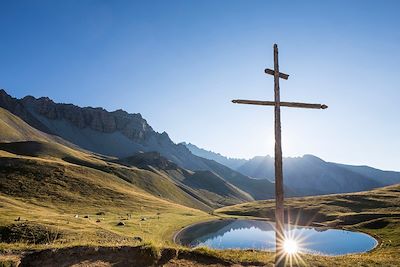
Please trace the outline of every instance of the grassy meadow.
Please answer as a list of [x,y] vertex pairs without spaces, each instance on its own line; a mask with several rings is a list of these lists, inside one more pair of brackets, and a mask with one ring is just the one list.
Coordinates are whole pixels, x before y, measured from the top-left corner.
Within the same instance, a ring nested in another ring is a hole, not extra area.
[[[147,257],[152,260],[144,265],[161,261],[167,252],[170,266],[184,266],[213,264],[219,266],[236,264],[240,265],[273,266],[274,254],[269,252],[229,250],[221,251],[204,248],[190,249],[173,244],[173,235],[183,227],[194,223],[213,219],[236,218],[248,218],[266,220],[274,220],[274,201],[257,201],[219,208],[212,212],[196,208],[197,202],[190,203],[195,207],[188,207],[183,205],[187,199],[185,195],[175,194],[174,187],[167,179],[160,180],[160,176],[155,177],[152,172],[118,164],[115,160],[78,150],[71,150],[61,145],[46,145],[40,144],[29,151],[19,151],[18,144],[12,146],[2,145],[0,152],[0,236],[0,261],[3,266],[11,266],[21,258],[21,253],[28,251],[48,251],[49,255],[42,258],[62,259],[61,254],[77,248],[86,249],[99,247],[105,249],[105,253],[98,253],[98,260],[110,263],[112,259],[101,258],[128,249],[139,249],[126,254],[139,253],[139,258]],[[341,264],[338,266],[398,266],[400,247],[400,186],[397,185],[359,193],[293,198],[287,199],[286,206],[290,210],[286,214],[292,223],[324,227],[341,228],[369,233],[380,241],[379,246],[370,253],[333,257],[310,255],[302,255],[304,266],[331,266]],[[82,252],[83,261],[87,252]],[[154,187],[154,181],[160,183]],[[127,256],[121,253],[122,258]]]
[[[290,218],[291,224],[306,225],[335,228],[365,232],[375,237],[379,242],[378,246],[372,251],[367,253],[342,256],[329,257],[305,255],[302,257],[308,266],[399,266],[400,262],[399,254],[400,250],[400,186],[396,185],[369,191],[356,193],[294,198],[287,199],[285,205],[286,209],[285,216]],[[245,218],[274,220],[274,201],[258,201],[226,207],[216,210],[215,214],[225,217]],[[238,253],[237,257],[247,261],[258,259],[263,262],[272,264],[269,253],[252,252]]]

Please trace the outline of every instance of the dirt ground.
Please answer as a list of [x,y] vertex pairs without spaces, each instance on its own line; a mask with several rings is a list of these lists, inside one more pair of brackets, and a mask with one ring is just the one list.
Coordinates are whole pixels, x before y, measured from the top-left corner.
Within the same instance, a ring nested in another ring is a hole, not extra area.
[[127,247],[78,247],[58,249],[50,249],[34,252],[26,252],[21,255],[3,255],[0,262],[15,262],[15,265],[0,265],[1,266],[38,267],[65,267],[69,266],[78,267],[107,267],[111,266],[115,267],[136,266],[140,267],[155,266],[177,267],[200,266],[214,267],[227,266],[242,266],[237,264],[231,263],[212,256],[194,252],[195,251],[181,251],[173,249],[165,249],[160,252],[156,251],[152,248],[142,247]]

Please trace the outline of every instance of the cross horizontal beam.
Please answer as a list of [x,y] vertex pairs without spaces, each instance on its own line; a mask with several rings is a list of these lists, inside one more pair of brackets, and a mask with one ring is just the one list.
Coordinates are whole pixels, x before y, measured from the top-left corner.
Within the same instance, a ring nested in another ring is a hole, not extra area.
[[[290,107],[299,108],[321,109],[325,109],[329,107],[328,106],[324,104],[312,104],[308,103],[290,102],[280,102],[280,106]],[[233,103],[244,104],[260,105],[269,106],[275,106],[275,102],[273,101],[267,101],[247,100],[232,100]]]
[[[279,72],[279,78],[281,78],[287,80],[288,80],[289,75],[281,72]],[[274,75],[275,71],[271,69],[268,69],[268,68],[263,71],[267,74]]]

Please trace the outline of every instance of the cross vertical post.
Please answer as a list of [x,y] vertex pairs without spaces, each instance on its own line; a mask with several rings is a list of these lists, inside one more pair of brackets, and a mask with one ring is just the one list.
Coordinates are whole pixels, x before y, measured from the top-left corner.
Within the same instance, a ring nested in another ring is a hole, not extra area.
[[274,44],[274,90],[275,112],[275,197],[276,195],[275,211],[276,233],[275,231],[276,239],[276,254],[275,265],[278,267],[284,266],[285,262],[283,249],[284,235],[284,201],[283,178],[282,153],[281,136],[281,126],[280,103],[279,73],[278,50],[277,44]]
[[278,52],[278,48],[277,44],[274,44],[274,69],[265,69],[265,73],[274,76],[274,101],[244,100],[236,99],[238,100],[232,100],[233,103],[244,104],[270,106],[274,106],[275,110],[274,115],[275,113],[275,198],[276,202],[275,209],[275,219],[276,227],[275,225],[276,242],[275,265],[277,267],[285,267],[287,260],[287,254],[284,250],[285,235],[284,228],[284,194],[283,171],[282,155],[281,132],[281,124],[280,107],[302,108],[313,109],[325,109],[329,106],[322,104],[304,103],[296,102],[280,102],[280,94],[279,79],[288,79],[289,75],[284,73],[279,72]]

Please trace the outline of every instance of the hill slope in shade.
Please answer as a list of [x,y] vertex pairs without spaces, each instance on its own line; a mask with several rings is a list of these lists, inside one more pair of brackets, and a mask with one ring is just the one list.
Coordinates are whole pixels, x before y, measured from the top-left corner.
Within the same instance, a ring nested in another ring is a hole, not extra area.
[[[327,162],[317,157],[310,155],[304,155],[303,157],[289,158],[284,158],[283,164],[284,168],[285,184],[296,189],[299,193],[309,195],[339,193],[362,191],[393,184],[400,183],[400,174],[395,172],[387,172],[375,169],[364,167],[364,168]],[[250,176],[259,178],[270,177],[274,178],[274,159],[268,156],[266,157],[257,157],[250,160],[239,168],[238,171]],[[365,170],[374,170],[374,172],[368,172]]]
[[[335,193],[353,192],[372,189],[378,187],[400,183],[400,172],[384,171],[365,166],[355,166],[326,162],[319,158],[311,155],[306,155],[302,157],[290,158],[284,158],[284,182],[288,189],[294,191],[288,195],[313,195]],[[230,164],[237,171],[247,176],[259,179],[274,181],[274,158],[267,156],[258,156],[248,160],[238,160],[228,158],[216,153],[199,148],[192,144],[185,144],[191,152],[208,159],[212,159],[220,163]],[[236,163],[241,162],[241,164]]]
[[[47,98],[36,98],[29,96],[22,99],[15,99],[8,95],[4,90],[0,90],[0,105],[30,121],[35,118],[35,125],[41,130],[61,137],[66,140],[87,150],[106,155],[122,158],[128,157],[138,153],[156,151],[183,168],[195,171],[199,170],[212,172],[216,174],[215,179],[222,179],[229,183],[229,179],[241,177],[254,184],[254,182],[232,170],[226,171],[226,167],[220,164],[194,155],[183,145],[173,143],[165,132],[161,134],[155,132],[139,114],[129,114],[121,109],[110,113],[101,108],[82,108],[69,104],[58,104]],[[264,182],[265,189],[264,198],[273,197],[273,184]],[[252,199],[254,193],[250,190],[243,190],[246,194],[250,194]]]
[[0,142],[5,142],[26,141],[30,140],[41,141],[51,141],[52,139],[50,136],[34,128],[29,125],[24,121],[17,116],[14,115],[7,110],[0,107]]
[[193,144],[184,142],[180,144],[182,144],[186,146],[193,154],[203,158],[213,160],[230,168],[234,170],[235,170],[245,163],[246,163],[247,160],[243,159],[232,158],[226,157],[218,153],[213,152],[202,148],[200,148]]
[[[274,184],[268,180],[253,179],[238,172],[234,171],[227,167],[212,160],[201,158],[210,166],[212,166],[213,170],[232,184],[246,192],[252,195],[256,200],[273,198],[275,191]],[[285,195],[292,196],[298,194],[293,190],[289,189],[286,187]]]
[[356,166],[341,164],[336,164],[339,166],[360,174],[370,178],[381,184],[385,185],[389,185],[393,184],[400,183],[400,172],[390,171],[385,171],[374,168],[367,166]]
[[140,114],[130,114],[122,110],[118,110],[109,112],[101,108],[97,108],[87,107],[83,108],[70,104],[60,104],[54,103],[51,99],[44,97],[36,99],[30,95],[21,99],[12,98],[4,90],[0,90],[0,106],[19,116],[26,122],[32,126],[43,132],[59,136],[68,141],[85,149],[101,154],[120,157],[126,157],[142,151],[144,152],[157,151],[182,167],[194,170],[210,170],[210,168],[199,160],[183,145],[177,145],[171,141],[167,133],[157,133],[152,128]]
[[[0,157],[7,157],[10,161],[22,158],[48,160],[49,164],[53,162],[57,162],[64,165],[68,163],[88,168],[105,173],[105,175],[113,175],[135,186],[139,189],[156,197],[164,198],[183,205],[204,210],[211,210],[212,208],[254,200],[250,195],[237,188],[214,173],[209,171],[202,171],[194,172],[178,167],[178,165],[163,157],[158,152],[146,153],[140,153],[135,156],[121,160],[85,151],[59,143],[46,134],[34,129],[7,111],[2,109],[3,118],[12,118],[19,122],[17,129],[23,133],[31,131],[37,135],[20,136],[15,139],[20,142],[12,142],[0,143]],[[3,140],[8,138],[8,132],[2,131],[0,136]],[[19,141],[29,139],[40,140],[42,136],[48,138],[44,141]],[[176,179],[176,173],[180,173],[184,179]]]
[[[138,191],[149,194],[157,198],[164,199],[190,207],[205,210],[210,210],[216,203],[210,201],[205,204],[183,191],[170,179],[159,175],[153,172],[132,167],[127,167],[114,163],[112,159],[107,158],[100,156],[73,150],[60,144],[48,143],[43,143],[32,141],[27,142],[5,143],[0,143],[0,159],[1,160],[0,166],[5,167],[11,164],[15,164],[21,169],[19,173],[22,177],[27,175],[24,171],[25,164],[32,164],[38,162],[43,163],[38,165],[37,169],[45,169],[46,164],[52,165],[55,163],[65,166],[61,170],[68,170],[69,166],[78,166],[85,169],[88,172],[96,173],[101,176],[111,176],[115,179],[119,179],[123,182],[131,184]],[[12,181],[16,183],[21,181]]]
[[[0,105],[21,116],[25,121],[19,120],[15,116],[2,123],[5,132],[3,141],[26,141],[27,136],[33,136],[33,140],[43,141],[51,140],[71,146],[76,145],[89,151],[120,158],[125,158],[141,152],[157,151],[165,158],[177,164],[180,168],[192,171],[203,171],[204,179],[210,182],[211,177],[221,181],[220,188],[214,189],[217,191],[224,187],[228,192],[231,185],[236,188],[238,195],[232,199],[249,199],[243,196],[247,194],[254,199],[267,199],[274,197],[274,166],[272,157],[256,157],[246,161],[238,159],[228,159],[218,154],[197,148],[193,145],[173,143],[166,133],[156,133],[139,114],[130,114],[121,110],[109,112],[101,108],[83,108],[68,104],[58,104],[47,98],[41,98],[37,99],[29,96],[22,99],[15,99],[8,95],[4,90],[0,90]],[[341,165],[327,162],[310,155],[297,158],[284,158],[285,191],[287,196],[302,195],[313,195],[361,191],[392,184],[400,181],[396,173]],[[186,146],[190,147],[194,153],[200,153],[208,159],[193,154]],[[233,170],[220,163],[238,166]],[[33,125],[48,134],[36,130]],[[27,133],[20,133],[21,129],[28,131]],[[181,190],[188,190],[187,185]],[[219,196],[213,196],[214,201]],[[224,205],[220,200],[218,205]],[[31,127],[26,127],[29,122]]]
[[195,198],[205,203],[209,201],[214,204],[209,206],[223,206],[233,202],[238,203],[254,200],[252,196],[230,183],[213,172],[207,171],[190,171],[182,168],[162,156],[157,152],[149,152],[145,153],[139,153],[133,156],[121,160],[122,163],[150,170],[173,180],[181,189],[190,194]]

